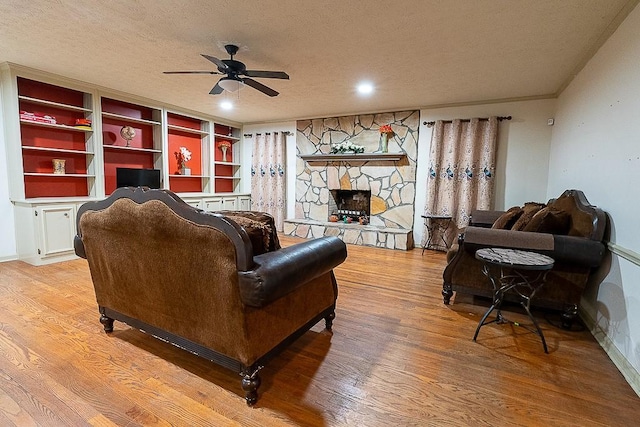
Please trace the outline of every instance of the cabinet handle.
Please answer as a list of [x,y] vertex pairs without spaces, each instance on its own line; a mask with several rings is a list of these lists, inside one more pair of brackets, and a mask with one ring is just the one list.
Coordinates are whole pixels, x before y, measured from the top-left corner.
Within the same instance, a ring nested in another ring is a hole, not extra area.
[[68,213],[64,213],[65,218],[66,217],[69,217],[69,214]]

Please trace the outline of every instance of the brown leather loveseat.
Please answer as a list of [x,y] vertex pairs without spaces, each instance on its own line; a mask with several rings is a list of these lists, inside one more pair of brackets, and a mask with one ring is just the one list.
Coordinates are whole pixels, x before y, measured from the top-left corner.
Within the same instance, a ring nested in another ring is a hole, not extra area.
[[[119,188],[107,200],[86,203],[80,208],[77,217],[76,253],[88,261],[102,323],[106,332],[112,332],[115,319],[240,373],[247,404],[252,405],[256,402],[260,378],[258,372],[267,361],[322,319],[330,330],[334,316],[338,287],[332,270],[346,259],[346,245],[337,238],[329,237],[306,241],[286,248],[272,247],[255,256],[252,242],[244,226],[264,215],[232,213],[228,216],[204,212],[188,205],[171,191],[139,188]],[[265,234],[265,244],[270,237]],[[268,233],[276,233],[266,227]]]
[[475,259],[475,250],[487,247],[498,247],[518,249],[542,253],[556,260],[553,269],[547,274],[545,284],[530,303],[534,306],[563,311],[562,327],[569,328],[576,315],[580,299],[590,274],[601,264],[605,251],[603,241],[606,225],[606,216],[602,210],[589,204],[581,190],[567,190],[559,198],[550,200],[547,204],[528,203],[521,207],[514,207],[505,212],[497,211],[474,211],[469,225],[459,237],[458,242],[446,255],[449,261],[443,273],[443,294],[445,304],[449,304],[454,291],[479,296],[490,297],[493,293],[492,286],[482,271],[482,263]]

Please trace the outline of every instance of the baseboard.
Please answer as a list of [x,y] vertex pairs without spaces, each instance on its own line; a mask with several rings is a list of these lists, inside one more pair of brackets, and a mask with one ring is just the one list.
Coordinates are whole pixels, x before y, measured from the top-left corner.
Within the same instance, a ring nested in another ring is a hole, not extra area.
[[0,263],[5,262],[18,260],[18,259],[17,255],[11,255],[13,256],[8,256],[0,257]]
[[597,324],[593,318],[584,310],[580,310],[579,315],[596,340],[606,353],[638,396],[640,397],[640,374],[628,361],[602,329]]

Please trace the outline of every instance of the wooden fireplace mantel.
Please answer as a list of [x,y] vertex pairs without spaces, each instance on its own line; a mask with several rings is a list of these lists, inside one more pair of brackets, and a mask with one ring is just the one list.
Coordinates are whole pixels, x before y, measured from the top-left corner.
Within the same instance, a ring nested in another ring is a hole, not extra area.
[[399,153],[360,153],[356,154],[352,153],[338,154],[321,154],[299,155],[302,159],[308,162],[331,162],[338,161],[336,162],[345,161],[379,161],[392,162],[399,161],[407,157],[406,153],[403,152]]

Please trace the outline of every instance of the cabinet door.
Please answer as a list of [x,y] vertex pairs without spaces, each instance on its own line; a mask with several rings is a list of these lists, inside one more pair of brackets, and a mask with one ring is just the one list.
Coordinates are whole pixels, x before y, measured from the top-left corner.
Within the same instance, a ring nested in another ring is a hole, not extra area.
[[191,199],[183,198],[183,202],[184,201],[191,206],[195,208],[202,209],[202,201],[199,199]]
[[237,197],[224,197],[222,200],[223,209],[226,210],[237,210]]
[[219,211],[225,209],[223,206],[223,202],[222,198],[215,198],[213,199],[208,199],[204,201],[204,208],[202,208],[206,211]]
[[40,242],[38,250],[41,256],[46,256],[69,252],[74,250],[73,242],[75,234],[75,211],[74,206],[68,205],[56,206],[40,207],[36,209],[36,215],[39,219],[40,238]]
[[239,210],[246,211],[252,210],[251,209],[251,198],[248,196],[239,196],[238,198],[239,206]]

